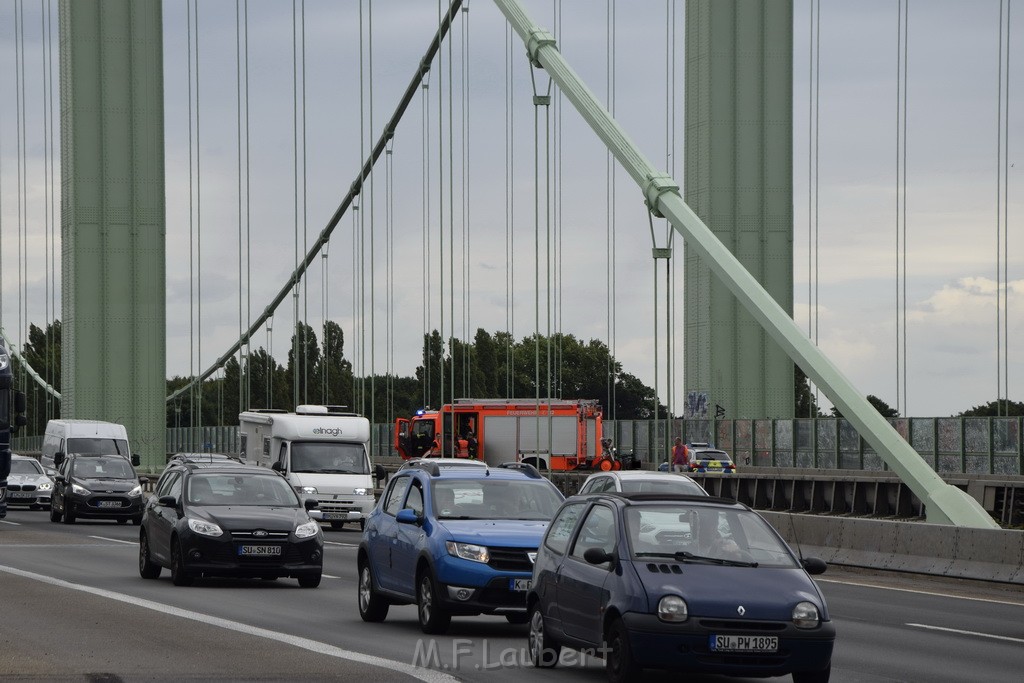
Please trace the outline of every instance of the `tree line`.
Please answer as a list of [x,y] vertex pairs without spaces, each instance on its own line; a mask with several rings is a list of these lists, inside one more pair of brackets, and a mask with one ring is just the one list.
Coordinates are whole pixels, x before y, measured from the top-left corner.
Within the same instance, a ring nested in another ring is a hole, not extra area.
[[[479,328],[472,340],[444,339],[436,329],[422,338],[421,360],[412,377],[384,373],[357,375],[346,353],[344,330],[335,322],[330,320],[319,331],[304,323],[297,324],[283,364],[262,347],[254,349],[240,362],[237,356],[230,358],[222,369],[193,392],[187,391],[167,405],[167,427],[237,425],[240,408],[294,410],[296,393],[299,403],[342,405],[377,422],[391,422],[397,417],[408,417],[420,408],[436,407],[454,398],[523,398],[598,399],[609,417],[640,420],[667,417],[665,404],[654,405],[654,390],[625,370],[600,340],[583,341],[570,334],[530,336],[517,340],[507,332],[490,333]],[[59,393],[61,389],[61,322],[57,320],[43,328],[30,324],[28,339],[22,350],[23,358]],[[59,402],[29,379],[25,383],[30,404],[28,434],[43,434],[47,416],[59,416]],[[192,377],[175,375],[167,380],[167,395],[190,384]]]
[[[200,400],[193,400],[200,390],[185,393],[167,405],[167,427],[237,425],[240,408],[294,410],[296,392],[300,403],[342,405],[379,423],[410,416],[418,409],[438,406],[455,398],[525,398],[598,399],[610,419],[636,420],[663,419],[668,416],[664,403],[655,404],[654,390],[623,369],[604,342],[594,339],[585,342],[570,334],[534,335],[517,340],[506,331],[491,333],[479,328],[472,340],[444,339],[437,330],[422,336],[421,360],[412,377],[384,373],[357,377],[346,355],[344,330],[334,321],[328,321],[319,332],[306,323],[297,323],[284,364],[278,362],[263,346],[253,350],[241,362],[232,356],[218,374],[202,383]],[[43,328],[30,324],[28,338],[21,351],[24,358],[59,393],[61,389],[61,322],[57,320]],[[27,434],[43,434],[48,416],[59,416],[59,402],[29,379],[25,380],[29,403]],[[795,417],[843,417],[835,407],[828,416],[821,411],[804,373],[794,365]],[[971,407],[956,416],[1024,416],[1024,403],[1002,400]],[[875,395],[866,397],[884,417],[899,417],[898,412]],[[167,395],[189,384],[192,377],[174,376],[167,380]],[[202,419],[193,414],[198,407]]]

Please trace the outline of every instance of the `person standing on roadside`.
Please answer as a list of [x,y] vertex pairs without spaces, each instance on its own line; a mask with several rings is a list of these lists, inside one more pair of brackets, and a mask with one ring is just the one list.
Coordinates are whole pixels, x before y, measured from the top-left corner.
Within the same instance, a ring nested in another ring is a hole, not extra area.
[[689,460],[686,446],[682,442],[680,437],[675,437],[674,446],[672,450],[672,471],[677,472],[685,472],[689,467]]

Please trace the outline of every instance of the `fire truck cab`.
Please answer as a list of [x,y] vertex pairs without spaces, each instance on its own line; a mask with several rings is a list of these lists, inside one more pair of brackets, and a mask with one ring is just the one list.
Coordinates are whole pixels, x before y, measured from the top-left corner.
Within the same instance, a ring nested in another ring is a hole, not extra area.
[[540,402],[530,399],[456,399],[455,403],[443,405],[440,410],[420,410],[410,419],[400,418],[395,421],[394,447],[403,458],[434,457],[455,457],[480,459],[494,466],[507,462],[525,462],[541,469],[560,470],[589,469],[599,467],[602,460],[602,410],[595,400],[545,400]]

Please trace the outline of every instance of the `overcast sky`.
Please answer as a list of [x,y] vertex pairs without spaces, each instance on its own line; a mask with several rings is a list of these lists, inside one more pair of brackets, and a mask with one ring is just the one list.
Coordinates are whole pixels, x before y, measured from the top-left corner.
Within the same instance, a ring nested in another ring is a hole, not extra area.
[[[370,3],[363,2],[363,78],[360,82],[360,2],[305,0],[305,77],[300,43],[297,88],[294,77],[292,2],[248,1],[248,147],[249,221],[240,221],[252,267],[239,269],[239,164],[235,2],[198,2],[198,74],[193,73],[191,181],[186,3],[164,0],[167,213],[167,375],[203,371],[239,337],[240,324],[258,316],[283,285],[300,254],[328,222],[406,86],[436,27],[438,4],[424,0],[380,0],[372,3],[372,79],[369,61]],[[999,1],[911,2],[909,17],[907,180],[907,391],[899,404],[911,416],[947,415],[996,398],[996,203]],[[821,347],[858,388],[896,406],[896,255],[897,1],[851,3],[824,0],[821,11],[818,177],[818,336]],[[512,112],[506,110],[506,28],[490,0],[471,0],[468,16],[469,86],[463,107],[463,23],[454,25],[452,102],[454,145],[448,144],[448,48],[430,75],[428,193],[432,257],[429,328],[440,328],[443,299],[445,334],[506,329],[506,115],[514,116],[514,333],[519,339],[535,331],[534,94],[521,43],[513,44]],[[396,133],[393,154],[393,192],[389,202],[383,162],[368,185],[362,209],[366,257],[359,263],[351,214],[343,218],[330,243],[325,285],[319,258],[299,297],[300,315],[319,330],[324,309],[346,332],[346,352],[359,371],[414,373],[423,326],[423,107],[417,97]],[[625,369],[654,385],[654,301],[650,229],[640,192],[620,170],[615,177],[615,299],[607,295],[608,212],[605,150],[567,102],[551,147],[560,149],[560,191],[555,195],[562,248],[561,331],[610,343]],[[17,343],[46,318],[46,191],[40,2],[25,2],[25,176],[19,181],[14,0],[0,0],[0,196],[3,329]],[[615,36],[615,114],[654,165],[671,169],[682,183],[683,121],[684,2],[669,3],[676,8],[674,118],[667,134],[666,1],[618,0]],[[794,2],[794,317],[803,330],[809,325],[808,220],[809,0]],[[606,3],[592,0],[563,0],[559,47],[600,99],[608,98]],[[1024,318],[1020,232],[1021,186],[1015,165],[1009,169],[1009,398],[1020,400],[1024,353],[1016,343]],[[1017,15],[1011,29],[1009,162],[1014,165],[1022,139],[1019,77],[1023,67]],[[447,269],[442,297],[437,263],[442,200],[447,255],[449,228],[456,236],[454,296]],[[294,317],[290,298],[273,318],[272,353],[285,363]],[[682,258],[677,249],[676,317],[674,397],[682,395]],[[540,331],[546,333],[545,230],[541,208]],[[552,0],[525,2],[533,18],[554,31]],[[388,304],[387,220],[390,204],[393,217],[393,307]],[[666,337],[664,321],[658,323],[659,387],[664,401]],[[27,196],[25,232],[19,231],[19,186]],[[471,236],[467,270],[461,247],[467,224]],[[19,256],[23,249],[28,276],[19,288]],[[658,276],[659,315],[664,316],[664,279]],[[368,280],[354,295],[354,275],[363,270]],[[393,353],[388,345],[388,319],[394,319]],[[463,172],[463,118],[469,139]],[[613,338],[608,325],[610,305],[616,310]],[[666,228],[655,223],[655,232],[662,247]],[[536,71],[537,88],[546,89],[546,76]]]

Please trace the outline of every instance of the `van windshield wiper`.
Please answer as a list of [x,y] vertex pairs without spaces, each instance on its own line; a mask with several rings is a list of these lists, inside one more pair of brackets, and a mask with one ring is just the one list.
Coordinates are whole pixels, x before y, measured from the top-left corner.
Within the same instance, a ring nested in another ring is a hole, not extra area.
[[733,560],[724,558],[703,556],[695,555],[687,551],[681,551],[674,554],[676,559],[685,563],[688,562],[714,564],[724,566],[753,567],[757,567],[759,563],[737,560]]

